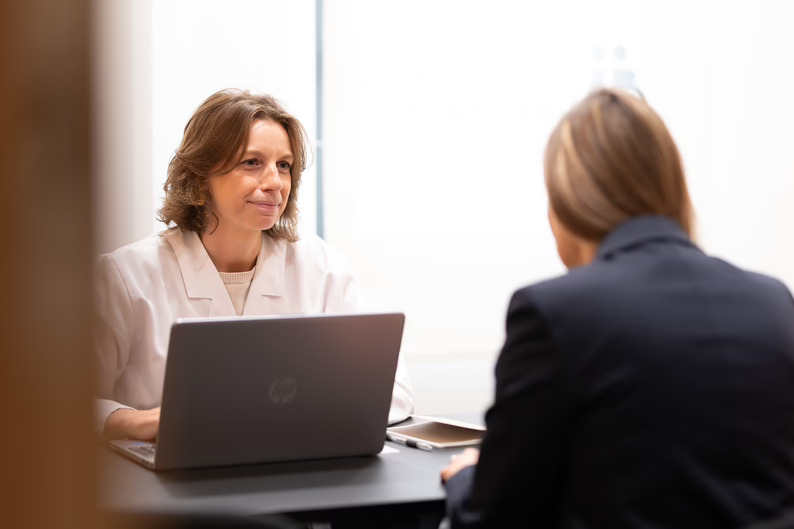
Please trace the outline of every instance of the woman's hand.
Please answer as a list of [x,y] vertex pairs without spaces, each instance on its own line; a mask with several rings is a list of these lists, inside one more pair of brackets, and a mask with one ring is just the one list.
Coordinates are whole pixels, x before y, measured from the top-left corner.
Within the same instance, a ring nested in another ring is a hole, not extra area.
[[442,484],[446,482],[461,470],[478,462],[479,454],[479,450],[472,448],[467,448],[462,453],[452,455],[450,464],[441,471]]
[[103,434],[106,439],[132,439],[144,441],[152,441],[156,439],[159,426],[160,407],[148,410],[136,410],[123,408],[115,411],[108,417],[104,427]]

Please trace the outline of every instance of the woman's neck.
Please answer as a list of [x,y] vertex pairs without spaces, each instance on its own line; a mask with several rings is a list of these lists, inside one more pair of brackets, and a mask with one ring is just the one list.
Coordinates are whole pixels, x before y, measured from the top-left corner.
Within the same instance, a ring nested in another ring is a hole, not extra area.
[[212,233],[208,230],[200,234],[200,238],[210,258],[219,272],[245,272],[254,268],[262,243],[262,232],[251,232],[243,234],[237,233],[226,233],[218,227]]

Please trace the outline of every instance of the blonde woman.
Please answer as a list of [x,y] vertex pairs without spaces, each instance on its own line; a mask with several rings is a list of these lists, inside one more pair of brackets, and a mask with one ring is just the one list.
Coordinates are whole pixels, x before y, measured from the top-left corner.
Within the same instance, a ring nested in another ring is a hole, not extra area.
[[663,121],[643,100],[615,90],[599,90],[585,98],[563,117],[549,139],[544,161],[550,220],[560,257],[570,271],[564,276],[518,290],[508,306],[505,343],[496,366],[496,398],[486,417],[487,431],[480,453],[473,449],[456,456],[444,472],[452,528],[484,527],[734,529],[794,508],[794,300],[784,284],[774,279],[745,271],[703,253],[692,240],[692,211],[679,153]]

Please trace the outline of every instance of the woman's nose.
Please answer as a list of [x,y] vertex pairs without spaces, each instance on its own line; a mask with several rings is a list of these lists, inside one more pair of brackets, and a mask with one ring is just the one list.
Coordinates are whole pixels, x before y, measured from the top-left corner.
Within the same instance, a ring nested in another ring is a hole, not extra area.
[[264,189],[270,189],[279,190],[282,188],[283,184],[279,174],[278,168],[275,163],[265,165],[264,170],[263,168],[260,186]]

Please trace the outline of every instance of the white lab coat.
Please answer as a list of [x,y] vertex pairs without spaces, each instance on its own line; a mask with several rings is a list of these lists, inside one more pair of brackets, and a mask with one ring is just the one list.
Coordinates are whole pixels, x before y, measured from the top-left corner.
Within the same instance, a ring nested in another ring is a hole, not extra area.
[[[235,310],[220,276],[196,233],[172,228],[99,257],[96,282],[98,317],[96,342],[99,389],[96,414],[98,431],[102,430],[109,415],[118,408],[150,409],[160,405],[171,323],[181,317],[234,316]],[[315,235],[293,243],[273,239],[264,235],[243,315],[361,312],[361,306],[353,277],[342,257]],[[407,372],[401,359],[398,365],[389,418],[389,424],[405,419],[413,412],[413,394]]]

